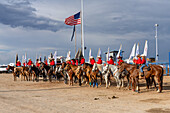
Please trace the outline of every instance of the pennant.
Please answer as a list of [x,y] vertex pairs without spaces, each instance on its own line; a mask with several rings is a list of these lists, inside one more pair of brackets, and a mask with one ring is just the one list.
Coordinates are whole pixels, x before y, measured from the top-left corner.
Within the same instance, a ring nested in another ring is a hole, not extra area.
[[75,32],[75,26],[74,24],[72,36],[71,39],[72,42]]

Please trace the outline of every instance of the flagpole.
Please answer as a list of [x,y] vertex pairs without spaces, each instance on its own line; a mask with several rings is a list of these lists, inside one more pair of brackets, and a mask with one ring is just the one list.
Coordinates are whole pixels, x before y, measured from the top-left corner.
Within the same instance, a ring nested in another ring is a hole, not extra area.
[[75,55],[76,53],[76,25],[75,27]]
[[84,35],[83,22],[83,0],[81,0],[81,47],[82,45],[81,49],[82,47],[82,53],[84,57]]

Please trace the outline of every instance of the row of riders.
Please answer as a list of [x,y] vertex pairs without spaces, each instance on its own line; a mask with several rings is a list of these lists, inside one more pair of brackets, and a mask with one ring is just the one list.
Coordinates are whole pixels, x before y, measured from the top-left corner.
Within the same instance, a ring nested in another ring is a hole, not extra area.
[[[121,86],[124,87],[124,79],[126,76],[127,80],[127,85],[128,89],[131,89],[138,92],[140,91],[139,84],[139,78],[144,78],[146,81],[146,88],[149,89],[149,86],[154,83],[155,89],[157,89],[155,79],[154,80],[155,76],[159,85],[157,92],[161,92],[162,90],[163,78],[163,69],[161,66],[157,65],[152,65],[148,63],[146,63],[145,56],[143,55],[139,56],[138,54],[137,59],[133,59],[134,64],[129,64],[124,62],[120,56],[117,61],[119,62],[115,63],[111,55],[109,59],[104,65],[100,56],[98,56],[98,61],[96,62],[94,58],[95,57],[90,57],[90,63],[86,63],[84,57],[82,57],[79,63],[77,59],[66,60],[68,61],[61,63],[56,63],[55,65],[55,62],[53,58],[49,59],[51,64],[47,64],[47,60],[44,60],[44,62],[42,62],[37,59],[36,65],[34,65],[30,58],[26,66],[24,63],[22,67],[21,64],[18,60],[16,67],[14,67],[8,66],[8,69],[13,69],[14,81],[16,81],[17,76],[21,75],[21,80],[23,80],[23,77],[27,80],[39,81],[39,76],[42,75],[44,81],[47,81],[47,77],[48,78],[50,82],[51,82],[54,77],[58,79],[59,80],[62,76],[64,79],[64,81],[66,84],[68,79],[69,81],[70,86],[71,85],[78,80],[80,86],[85,82],[90,85],[89,86],[93,85],[93,87],[98,87],[98,83],[97,79],[99,76],[100,80],[100,86],[102,83],[103,78],[105,79],[106,87],[107,89],[110,85],[110,79],[113,77],[116,81],[117,87],[120,88]],[[74,77],[74,82],[73,80]]]

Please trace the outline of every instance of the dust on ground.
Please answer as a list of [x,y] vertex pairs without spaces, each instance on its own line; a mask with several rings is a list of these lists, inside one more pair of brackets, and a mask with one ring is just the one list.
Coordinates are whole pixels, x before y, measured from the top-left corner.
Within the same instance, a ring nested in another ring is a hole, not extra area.
[[20,81],[20,79],[14,82],[12,74],[0,74],[0,113],[107,113],[165,113],[170,113],[169,105],[170,107],[170,76],[164,76],[163,91],[162,93],[157,93],[154,88],[147,90],[146,91],[145,80],[140,80],[141,89],[141,93],[133,92],[125,87],[119,90],[115,85],[115,81],[112,81],[112,85],[106,90],[104,82],[101,86],[92,88],[87,85],[83,84],[80,88],[77,83],[72,86],[66,85],[62,80],[59,82],[54,80],[52,83],[48,82],[38,81],[40,82],[24,81]]

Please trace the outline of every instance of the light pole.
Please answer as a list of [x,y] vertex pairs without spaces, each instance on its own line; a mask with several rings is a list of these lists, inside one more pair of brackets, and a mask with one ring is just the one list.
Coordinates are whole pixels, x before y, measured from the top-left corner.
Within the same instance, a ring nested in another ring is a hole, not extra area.
[[155,33],[156,45],[156,63],[158,60],[158,56],[159,58],[158,51],[158,47],[157,34],[157,27],[160,25],[156,24],[155,23],[156,30],[155,28],[156,32],[155,31],[156,35]]

